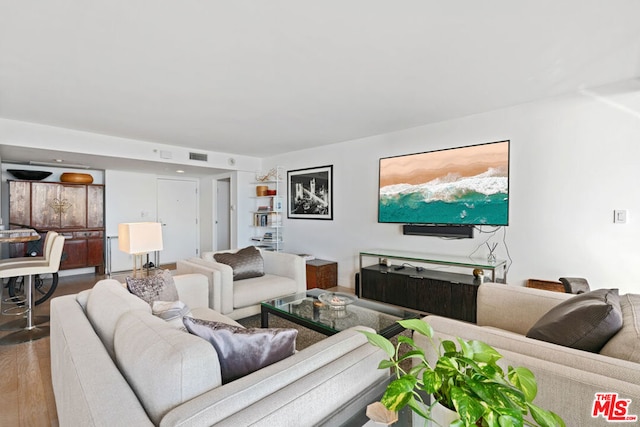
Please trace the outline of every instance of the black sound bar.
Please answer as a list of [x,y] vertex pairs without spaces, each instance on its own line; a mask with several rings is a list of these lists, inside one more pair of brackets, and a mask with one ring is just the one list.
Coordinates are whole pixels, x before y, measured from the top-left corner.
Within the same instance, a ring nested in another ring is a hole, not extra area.
[[431,236],[454,238],[473,238],[474,232],[474,226],[468,225],[458,225],[454,226],[442,225],[423,225],[405,224],[403,227],[403,234],[406,235]]

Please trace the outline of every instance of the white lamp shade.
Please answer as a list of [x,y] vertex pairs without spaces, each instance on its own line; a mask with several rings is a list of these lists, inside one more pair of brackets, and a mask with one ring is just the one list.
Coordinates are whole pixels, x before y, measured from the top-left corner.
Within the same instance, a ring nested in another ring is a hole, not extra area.
[[162,232],[162,228],[160,223],[150,222],[139,222],[137,223],[122,223],[118,225],[118,245],[120,250],[129,254],[141,254],[161,250],[163,249]]

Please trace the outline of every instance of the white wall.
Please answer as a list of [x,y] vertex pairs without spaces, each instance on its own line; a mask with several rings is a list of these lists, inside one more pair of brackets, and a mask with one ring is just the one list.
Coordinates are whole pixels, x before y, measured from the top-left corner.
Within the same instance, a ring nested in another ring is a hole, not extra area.
[[[421,127],[278,156],[265,160],[263,168],[279,165],[288,170],[333,164],[334,170],[334,221],[285,219],[286,252],[309,253],[321,258],[339,261],[339,285],[353,287],[359,250],[381,248],[461,255],[486,255],[485,240],[499,242],[498,257],[507,258],[507,248],[513,261],[508,272],[509,284],[522,284],[529,278],[556,280],[562,276],[586,276],[593,288],[619,287],[622,292],[640,292],[637,267],[640,256],[640,194],[637,187],[640,180],[640,85],[635,81],[609,91],[591,92],[529,104]],[[433,237],[403,236],[399,225],[377,223],[377,197],[378,159],[382,157],[495,141],[511,139],[510,225],[494,236],[477,234],[474,239],[448,240]],[[613,209],[628,209],[628,224],[613,224]],[[502,241],[505,230],[507,247]]]
[[134,264],[132,256],[123,252],[118,249],[118,224],[126,222],[157,221],[157,175],[117,171],[105,171],[105,232],[107,237],[111,237],[111,271],[119,271],[130,270]]

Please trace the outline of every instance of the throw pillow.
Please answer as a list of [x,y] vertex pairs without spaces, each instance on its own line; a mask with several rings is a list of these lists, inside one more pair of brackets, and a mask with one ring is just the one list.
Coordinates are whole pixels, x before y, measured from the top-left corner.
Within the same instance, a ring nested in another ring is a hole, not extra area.
[[189,313],[190,311],[189,307],[181,301],[153,301],[152,306],[152,314],[161,318],[168,321],[175,319],[179,317],[181,318]]
[[179,299],[176,287],[172,276],[170,270],[163,270],[154,276],[142,278],[137,278],[127,277],[126,282],[128,290],[151,305],[155,301],[178,301]]
[[197,319],[190,317],[183,317],[183,323],[189,332],[207,340],[213,345],[218,355],[223,383],[227,383],[292,355],[295,351],[295,341],[298,333],[297,329],[259,328],[251,328],[247,329],[219,322]]
[[250,246],[239,250],[235,253],[222,253],[214,254],[214,258],[217,262],[229,265],[233,270],[233,280],[240,280],[250,278],[264,276],[264,261],[259,250],[253,246]]
[[619,332],[609,340],[600,352],[600,354],[634,362],[640,364],[640,295],[636,294],[627,294],[620,297],[620,303],[622,311],[623,321],[623,326]]
[[550,310],[529,330],[526,336],[532,338],[591,352],[599,352],[609,339],[619,331],[622,326],[622,315],[618,293],[618,289],[599,289],[594,291],[580,294],[561,303]]

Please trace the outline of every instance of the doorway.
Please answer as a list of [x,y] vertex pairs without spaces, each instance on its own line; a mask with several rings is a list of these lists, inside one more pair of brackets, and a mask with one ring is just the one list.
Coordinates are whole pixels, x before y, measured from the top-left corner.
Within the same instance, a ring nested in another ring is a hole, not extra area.
[[160,177],[157,181],[158,221],[162,224],[163,242],[163,250],[159,254],[161,264],[174,263],[179,260],[199,256],[199,219],[198,186],[197,181],[165,179]]
[[216,251],[231,249],[231,217],[230,213],[231,209],[231,182],[230,178],[226,178],[217,180],[216,197],[216,219],[215,223],[216,229]]

